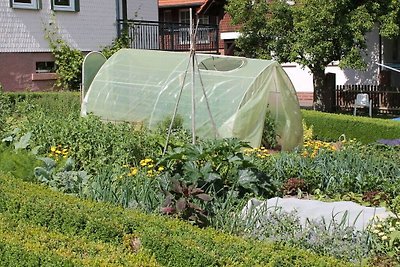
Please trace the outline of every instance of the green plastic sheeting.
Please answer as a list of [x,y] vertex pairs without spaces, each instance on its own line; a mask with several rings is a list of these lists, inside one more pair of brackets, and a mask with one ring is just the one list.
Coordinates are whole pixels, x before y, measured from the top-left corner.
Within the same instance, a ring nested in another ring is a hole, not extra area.
[[[194,77],[195,101],[195,117],[196,135],[205,138],[215,136],[207,107],[207,98],[210,107],[211,113],[217,127],[219,137],[235,137],[249,142],[252,147],[260,147],[266,112],[270,111],[277,125],[278,142],[285,151],[300,145],[302,141],[302,120],[298,100],[293,85],[281,66],[276,62],[272,61],[202,54],[196,54],[197,66]],[[161,51],[122,49],[116,53],[102,65],[92,82],[82,104],[82,115],[92,113],[99,116],[104,120],[113,121],[143,122],[151,128],[167,118],[171,118],[180,92],[183,84],[183,89],[177,112],[184,120],[184,126],[191,130],[192,98],[192,70],[188,68],[190,61],[189,53],[178,53]],[[203,95],[202,83],[207,97]]]
[[101,67],[106,61],[107,60],[105,56],[101,53],[96,51],[93,51],[86,55],[83,64],[82,72],[83,76],[83,93],[85,96],[95,76]]

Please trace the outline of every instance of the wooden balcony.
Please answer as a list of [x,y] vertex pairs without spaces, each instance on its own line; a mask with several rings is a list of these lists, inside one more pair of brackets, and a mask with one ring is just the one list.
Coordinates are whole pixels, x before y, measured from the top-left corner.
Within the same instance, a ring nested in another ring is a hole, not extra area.
[[[174,51],[190,51],[190,35],[189,24],[153,21],[135,20],[129,20],[125,22],[121,20],[117,21],[122,30],[119,32],[127,32],[130,40],[131,48],[155,50]],[[199,51],[209,53],[219,53],[219,38],[218,25],[213,25],[199,24],[196,36],[196,50]]]

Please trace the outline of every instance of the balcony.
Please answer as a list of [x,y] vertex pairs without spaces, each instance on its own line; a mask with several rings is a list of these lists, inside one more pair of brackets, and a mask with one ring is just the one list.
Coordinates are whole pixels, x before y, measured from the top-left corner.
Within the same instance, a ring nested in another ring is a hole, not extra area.
[[[135,20],[129,20],[125,22],[121,20],[116,21],[119,25],[122,32],[126,31],[129,36],[131,48],[155,50],[174,51],[190,51],[190,35],[189,24],[153,21]],[[199,51],[209,53],[219,53],[219,40],[218,25],[211,25],[199,24],[196,36],[196,50]]]

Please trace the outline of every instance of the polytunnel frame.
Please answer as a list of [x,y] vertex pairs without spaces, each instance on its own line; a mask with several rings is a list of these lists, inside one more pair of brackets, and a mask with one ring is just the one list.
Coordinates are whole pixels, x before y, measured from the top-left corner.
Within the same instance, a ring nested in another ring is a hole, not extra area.
[[[236,116],[233,118],[232,125],[233,128],[229,128],[224,127],[225,120],[229,118],[229,114],[234,115],[235,111],[241,113],[240,110],[246,98],[250,88],[252,87],[257,91],[254,91],[255,96],[260,92],[266,97],[265,100],[256,100],[260,101],[258,105],[262,102],[266,101],[270,104],[274,102],[274,103],[278,103],[273,108],[273,104],[267,108],[274,114],[273,119],[281,125],[281,129],[280,133],[287,137],[287,131],[288,127],[290,132],[293,129],[291,125],[294,118],[299,118],[301,121],[301,114],[297,116],[288,115],[290,111],[295,110],[299,110],[299,108],[291,109],[293,108],[286,109],[287,104],[298,106],[298,100],[293,87],[292,83],[285,72],[281,69],[280,65],[275,62],[271,61],[266,61],[266,63],[256,63],[259,60],[236,57],[228,57],[219,55],[199,54],[199,58],[196,57],[197,63],[194,65],[198,67],[202,64],[202,62],[208,58],[212,58],[213,60],[218,59],[223,59],[229,61],[233,59],[241,61],[237,68],[233,68],[229,70],[219,71],[214,69],[210,69],[204,70],[206,69],[196,68],[196,74],[200,73],[200,77],[206,73],[210,73],[206,75],[207,90],[213,90],[219,87],[219,80],[225,88],[234,88],[230,86],[237,84],[235,79],[242,83],[242,75],[248,81],[244,81],[243,85],[238,85],[230,94],[229,91],[222,90],[225,93],[219,94],[219,101],[224,101],[225,97],[232,93],[237,95],[234,101],[235,104],[229,108],[229,113],[226,113],[222,118],[223,120],[218,123],[218,129],[222,129],[223,133],[223,137],[228,137],[230,136],[235,137],[249,141],[253,146],[257,146],[254,138],[262,138],[258,136],[256,128],[252,131],[254,123],[250,124],[244,123],[249,130],[239,125],[242,123],[239,121],[235,121]],[[172,72],[171,74],[165,64],[160,70],[165,72],[165,78],[170,77],[174,77],[175,81],[173,87],[178,88],[177,84],[181,85],[186,83],[182,83],[182,76],[184,68],[186,64],[190,64],[190,62],[185,60],[185,55],[182,56],[182,53],[177,53],[161,51],[146,51],[145,58],[160,58],[160,56],[165,55],[169,62],[175,62],[177,63],[181,61],[179,69],[175,69],[178,71],[176,75],[171,76]],[[112,67],[114,63],[119,62],[122,58],[128,59],[127,56],[131,57],[134,63],[137,59],[141,60],[142,55],[145,50],[124,49],[127,51],[121,51],[119,58],[113,61],[105,67],[108,72],[103,71],[101,75],[100,82],[105,82],[106,83],[110,82],[110,84],[115,83],[119,84],[118,79],[113,81],[112,77],[114,77],[111,70],[115,67]],[[100,117],[105,116],[101,119],[105,120],[118,122],[116,121],[129,121],[129,114],[124,114],[119,120],[119,118],[112,115],[111,116],[105,115],[107,113],[100,112]],[[158,112],[162,111],[163,107],[167,107],[168,106],[172,108],[172,102],[171,100],[176,99],[176,94],[177,90],[173,93],[172,87],[168,88],[168,93],[170,101],[168,105],[163,104],[158,108]],[[100,93],[97,89],[96,92],[93,96],[96,96],[97,99],[103,99],[102,102],[106,103],[104,101],[104,94],[108,95],[110,91],[109,91],[103,87],[100,87]],[[211,137],[211,123],[208,127],[206,124],[200,124],[195,126],[200,127],[206,126],[201,130],[199,130],[203,133],[199,135],[207,136]],[[139,63],[139,69],[146,71],[152,68],[152,61],[148,61],[143,67]],[[241,70],[239,75],[234,74],[232,76],[228,74],[242,68],[251,63],[250,69],[247,68],[243,73]],[[188,92],[189,92],[187,87],[185,87],[185,100],[186,98],[185,105],[185,110],[189,110],[190,105],[188,105],[189,101]],[[243,121],[243,118],[246,119],[248,118],[257,120],[260,123],[257,125],[261,125],[261,119],[257,119],[257,117],[251,115],[250,117],[239,115],[238,119]],[[160,120],[159,115],[150,121],[154,128],[156,122]],[[134,121],[141,121],[140,117],[144,115],[139,113],[138,116],[134,116]],[[295,142],[295,144],[299,145],[298,141],[293,141],[292,137],[287,138],[291,143]],[[280,144],[284,144],[284,141],[287,140],[286,137],[283,139],[279,137]],[[220,111],[214,109],[220,105],[219,103],[212,109],[215,111],[219,114],[221,111],[221,108]],[[203,113],[201,114],[205,115],[205,107],[203,102],[202,107]],[[95,108],[97,106],[93,106],[97,102],[91,102],[91,108]],[[222,76],[217,74],[213,76],[214,71],[220,73],[223,75]],[[128,95],[123,94],[119,94],[119,98],[127,96]],[[104,80],[105,77],[111,78],[111,80]],[[124,62],[123,64],[129,64],[129,60]],[[203,115],[201,120],[201,121],[205,122],[204,117]],[[264,83],[266,84],[262,87],[258,87]],[[176,57],[173,56],[173,54],[180,55]],[[156,95],[160,94],[155,92],[157,91],[153,91]],[[165,62],[162,58],[160,62]],[[218,83],[213,85],[213,81]],[[246,88],[246,83],[250,87]],[[263,127],[255,126],[259,129]],[[137,76],[137,74],[135,79],[142,76]],[[135,73],[137,68],[134,67]],[[121,90],[122,88],[118,89],[116,86],[117,90]],[[174,98],[171,94],[175,94]],[[150,105],[154,105],[155,101]],[[137,101],[134,105],[138,105]],[[224,132],[227,130],[232,132]],[[156,66],[163,66],[161,65],[153,65]],[[149,78],[143,77],[147,80]],[[199,101],[199,94],[197,97]],[[293,148],[295,146],[289,145]],[[138,80],[131,80],[134,81],[140,81]],[[187,116],[188,112],[184,115]],[[227,73],[226,75],[221,73]],[[121,77],[127,77],[122,75]],[[140,91],[144,91],[141,88]],[[114,101],[114,105],[117,103]],[[152,111],[154,109],[150,107]],[[247,109],[247,112],[251,110]],[[93,112],[90,109],[89,112]],[[99,114],[95,112],[95,115]],[[209,119],[207,123],[210,123]],[[296,122],[295,125],[299,125]],[[241,129],[235,127],[241,127]],[[241,132],[244,129],[246,131]],[[210,86],[210,81],[211,82],[211,88]],[[259,76],[261,80],[258,79]],[[165,83],[167,81],[164,79]],[[276,88],[271,88],[273,86]],[[141,97],[137,99],[142,99]],[[224,102],[219,102],[222,104]],[[109,110],[108,108],[104,110]],[[279,117],[279,122],[277,121]],[[233,132],[230,130],[235,130]],[[281,134],[277,136],[282,136]],[[101,85],[101,83],[98,85],[102,86]],[[221,107],[224,109],[224,106]],[[123,53],[127,53],[126,55]],[[133,66],[137,64],[131,65]],[[228,78],[227,80],[224,78]],[[256,83],[255,85],[255,81],[257,81]],[[221,116],[220,118],[219,120],[221,120]],[[131,50],[132,52],[128,51]],[[112,100],[115,101],[116,99]],[[129,82],[129,80],[126,81]],[[277,95],[275,96],[272,95]],[[110,104],[113,105],[109,102]]]

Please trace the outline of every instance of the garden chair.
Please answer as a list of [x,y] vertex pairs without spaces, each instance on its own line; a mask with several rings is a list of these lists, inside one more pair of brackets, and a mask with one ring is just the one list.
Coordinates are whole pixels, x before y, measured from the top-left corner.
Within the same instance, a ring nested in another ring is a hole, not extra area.
[[356,116],[356,112],[357,108],[361,108],[368,107],[369,109],[369,116],[372,117],[372,100],[370,100],[368,94],[364,93],[363,94],[359,93],[361,94],[357,94],[355,101],[354,108],[354,116]]

